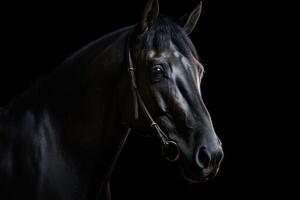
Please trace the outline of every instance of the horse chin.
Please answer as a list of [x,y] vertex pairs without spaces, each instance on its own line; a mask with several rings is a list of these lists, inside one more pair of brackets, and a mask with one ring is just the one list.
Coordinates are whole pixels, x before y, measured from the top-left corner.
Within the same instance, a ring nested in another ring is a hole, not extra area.
[[185,182],[189,184],[197,184],[206,182],[209,178],[203,177],[199,177],[193,176],[187,173],[186,171],[182,170],[181,171],[182,177]]

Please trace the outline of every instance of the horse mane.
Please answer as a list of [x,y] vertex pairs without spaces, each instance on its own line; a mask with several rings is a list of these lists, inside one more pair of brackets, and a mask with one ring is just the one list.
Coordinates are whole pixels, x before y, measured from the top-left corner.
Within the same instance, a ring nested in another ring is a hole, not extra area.
[[128,26],[107,34],[91,42],[87,45],[77,51],[67,58],[66,58],[62,64],[63,65],[75,65],[79,63],[85,63],[94,59],[100,53],[108,47],[113,43],[114,43],[117,37],[125,32],[127,32],[135,26]]
[[[69,56],[59,65],[53,69],[50,73],[45,76],[40,78],[25,90],[21,93],[17,95],[4,107],[1,109],[6,110],[13,111],[21,105],[26,105],[26,102],[38,95],[38,94],[42,89],[46,90],[53,86],[51,85],[59,80],[64,80],[64,75],[67,73],[72,73],[72,78],[79,79],[82,74],[79,68],[82,68],[83,65],[87,65],[106,49],[113,43],[114,43],[119,36],[127,32],[133,28],[133,26],[129,26],[115,31],[105,35],[89,43],[85,46]],[[55,83],[53,87],[56,87]],[[65,70],[70,69],[72,70]]]

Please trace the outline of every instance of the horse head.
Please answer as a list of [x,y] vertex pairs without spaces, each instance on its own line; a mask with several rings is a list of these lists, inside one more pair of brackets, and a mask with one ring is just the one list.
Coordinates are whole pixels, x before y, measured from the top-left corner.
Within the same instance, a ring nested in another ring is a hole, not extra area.
[[216,175],[223,157],[223,152],[220,140],[215,132],[210,115],[203,101],[201,93],[201,84],[204,72],[204,68],[200,61],[195,48],[188,35],[192,32],[199,18],[201,11],[201,4],[192,11],[178,20],[172,20],[167,17],[159,15],[159,5],[157,0],[151,1],[147,4],[142,18],[130,36],[129,49],[129,71],[133,93],[133,103],[131,107],[134,109],[134,118],[130,120],[131,126],[139,131],[149,130],[149,126],[157,134],[158,138],[162,140],[163,146],[163,154],[170,160],[179,162],[185,179],[191,182],[202,182]]

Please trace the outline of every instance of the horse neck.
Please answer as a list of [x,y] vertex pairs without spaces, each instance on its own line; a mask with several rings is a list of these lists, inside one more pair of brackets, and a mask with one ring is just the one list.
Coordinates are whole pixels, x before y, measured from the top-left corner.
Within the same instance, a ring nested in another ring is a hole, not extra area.
[[[113,121],[115,126],[117,124],[121,124],[118,95],[120,83],[125,72],[126,74],[126,62],[125,55],[128,36],[131,27],[122,29],[92,43],[66,60],[57,74],[63,80],[61,85],[54,88],[61,88],[61,91],[54,91],[63,94],[68,90],[68,94],[64,96],[64,100],[62,103],[65,109],[65,101],[69,100],[76,107],[72,107],[67,111],[78,113],[82,116],[91,114],[97,118],[98,122],[106,120],[105,125],[109,124],[107,120]],[[54,100],[56,108],[59,103]],[[59,100],[57,101],[61,102],[61,94]],[[86,113],[90,108],[90,112]],[[50,91],[44,90],[48,93]]]
[[[122,78],[126,72],[126,67],[125,50],[127,43],[128,32],[126,28],[125,32],[122,31],[105,38],[103,41],[104,45],[100,43],[95,45],[100,47],[101,51],[94,56],[89,57],[86,67],[85,74],[87,78],[85,84],[86,96],[89,96],[88,101],[90,105],[86,104],[86,98],[78,102],[84,102],[78,110],[71,109],[81,115],[77,115],[80,126],[76,126],[70,133],[75,136],[73,138],[76,144],[92,150],[83,151],[78,149],[83,156],[79,162],[83,163],[87,163],[86,171],[92,174],[90,182],[91,186],[91,196],[93,196],[99,187],[95,187],[93,183],[98,182],[98,186],[102,187],[105,183],[112,170],[112,169],[129,133],[129,129],[122,124],[119,107],[119,85]],[[75,67],[81,67],[82,60],[79,56],[78,60],[71,59],[67,61],[66,66],[70,63],[76,63]],[[70,123],[76,123],[76,119]],[[86,157],[90,158],[87,162]],[[90,48],[94,48],[92,45]]]
[[[26,92],[8,106],[11,115],[16,116],[21,124],[24,117],[24,113],[30,113],[31,119],[38,119],[43,118],[46,114],[47,130],[55,130],[46,134],[53,134],[61,150],[71,159],[73,163],[80,163],[82,176],[87,176],[94,180],[88,180],[87,185],[97,182],[103,182],[111,171],[129,132],[122,124],[118,102],[118,86],[126,68],[125,59],[124,59],[128,33],[131,28],[126,28],[97,41],[89,45],[75,54],[64,62],[61,67],[54,71],[53,74]],[[40,126],[36,123],[45,123],[40,120],[29,120],[35,125]],[[53,151],[52,154],[56,154],[57,150],[50,149],[46,151]],[[48,145],[51,148],[56,145]],[[44,138],[51,138],[47,136]]]
[[[53,76],[55,81],[59,80],[52,95],[54,98],[46,103],[55,117],[54,118],[59,119],[59,126],[68,133],[63,133],[62,140],[72,139],[71,143],[82,146],[90,147],[90,149],[97,148],[100,154],[103,152],[113,152],[117,154],[119,146],[127,136],[124,132],[119,107],[118,88],[123,75],[126,70],[125,55],[128,33],[131,27],[120,30],[94,42],[67,59],[56,73],[57,77]],[[95,156],[107,159],[107,163],[110,163],[109,158],[103,155]],[[45,95],[48,96],[49,90],[45,90]],[[62,111],[65,115],[61,116]],[[52,84],[50,80],[50,84],[49,89]]]

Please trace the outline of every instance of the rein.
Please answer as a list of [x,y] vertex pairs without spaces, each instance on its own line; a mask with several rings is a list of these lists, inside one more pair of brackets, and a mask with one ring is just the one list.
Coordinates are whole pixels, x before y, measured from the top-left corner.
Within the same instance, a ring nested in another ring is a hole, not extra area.
[[133,64],[133,63],[130,50],[130,45],[128,45],[128,65],[129,63],[128,69],[127,69],[129,74],[131,85],[131,89],[133,97],[134,105],[134,119],[137,120],[139,116],[139,106],[144,114],[149,124],[149,128],[154,132],[162,144],[162,153],[168,161],[176,161],[178,160],[180,155],[180,151],[176,142],[172,140],[169,139],[169,138],[155,121],[146,106],[141,96],[136,82],[135,71]]

